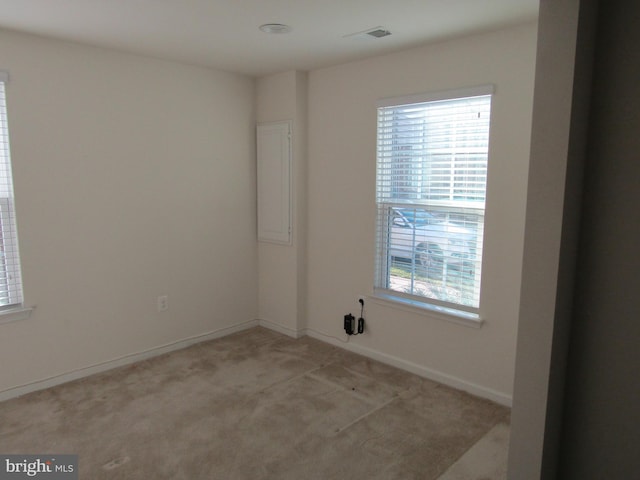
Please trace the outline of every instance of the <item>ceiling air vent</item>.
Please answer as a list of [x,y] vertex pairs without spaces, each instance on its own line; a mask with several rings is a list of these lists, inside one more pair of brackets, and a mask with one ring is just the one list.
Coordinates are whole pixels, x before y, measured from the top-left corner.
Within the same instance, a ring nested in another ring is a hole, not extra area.
[[362,39],[371,38],[380,38],[385,37],[391,35],[391,32],[383,27],[380,26],[354,33],[346,35],[344,35],[344,38]]
[[379,38],[391,35],[391,32],[383,28],[376,28],[376,29],[369,31],[365,32],[366,34],[376,38]]

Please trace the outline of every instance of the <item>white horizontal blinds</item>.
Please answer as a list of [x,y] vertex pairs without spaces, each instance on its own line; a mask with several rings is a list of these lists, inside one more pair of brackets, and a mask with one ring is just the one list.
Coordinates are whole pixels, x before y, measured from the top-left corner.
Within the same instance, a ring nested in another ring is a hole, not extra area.
[[0,307],[22,304],[22,290],[16,226],[10,156],[5,87],[7,76],[5,72],[0,72]]
[[377,197],[379,201],[386,200],[409,203],[422,202],[433,204],[479,202],[484,206],[486,186],[490,111],[490,96],[440,101],[392,107],[382,107],[378,109],[378,174]]
[[475,91],[481,95],[424,101],[414,103],[385,101],[378,111],[377,178],[378,226],[377,288],[424,300],[434,304],[476,311],[479,305],[483,230],[487,172],[491,97],[487,91]]

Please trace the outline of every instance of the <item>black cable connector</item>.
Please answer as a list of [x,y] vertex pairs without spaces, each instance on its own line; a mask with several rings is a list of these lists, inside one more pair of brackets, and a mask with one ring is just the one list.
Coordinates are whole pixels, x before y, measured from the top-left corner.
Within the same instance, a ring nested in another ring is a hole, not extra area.
[[364,316],[363,311],[364,313],[364,299],[360,298],[359,301],[361,305],[361,314],[359,318],[358,319],[358,327],[357,325],[358,334],[362,334],[364,331]]

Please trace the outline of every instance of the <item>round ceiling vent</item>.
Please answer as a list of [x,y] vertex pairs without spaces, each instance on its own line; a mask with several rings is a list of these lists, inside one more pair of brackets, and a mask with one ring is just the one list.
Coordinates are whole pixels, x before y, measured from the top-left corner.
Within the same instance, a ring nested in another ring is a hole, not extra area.
[[288,25],[275,23],[271,23],[267,24],[263,24],[258,28],[263,32],[273,34],[282,34],[291,32],[292,28]]

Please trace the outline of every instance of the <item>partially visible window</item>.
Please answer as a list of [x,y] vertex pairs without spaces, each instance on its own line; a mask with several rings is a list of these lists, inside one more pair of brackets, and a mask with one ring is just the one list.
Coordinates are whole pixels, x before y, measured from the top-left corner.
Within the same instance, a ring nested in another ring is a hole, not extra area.
[[482,87],[478,89],[443,94],[438,96],[397,99],[380,102],[378,110],[377,145],[377,231],[376,294],[417,304],[477,314],[479,308],[491,99],[492,87]]
[[21,305],[23,300],[16,225],[10,155],[7,111],[6,106],[5,85],[8,79],[8,75],[0,70],[0,309]]

